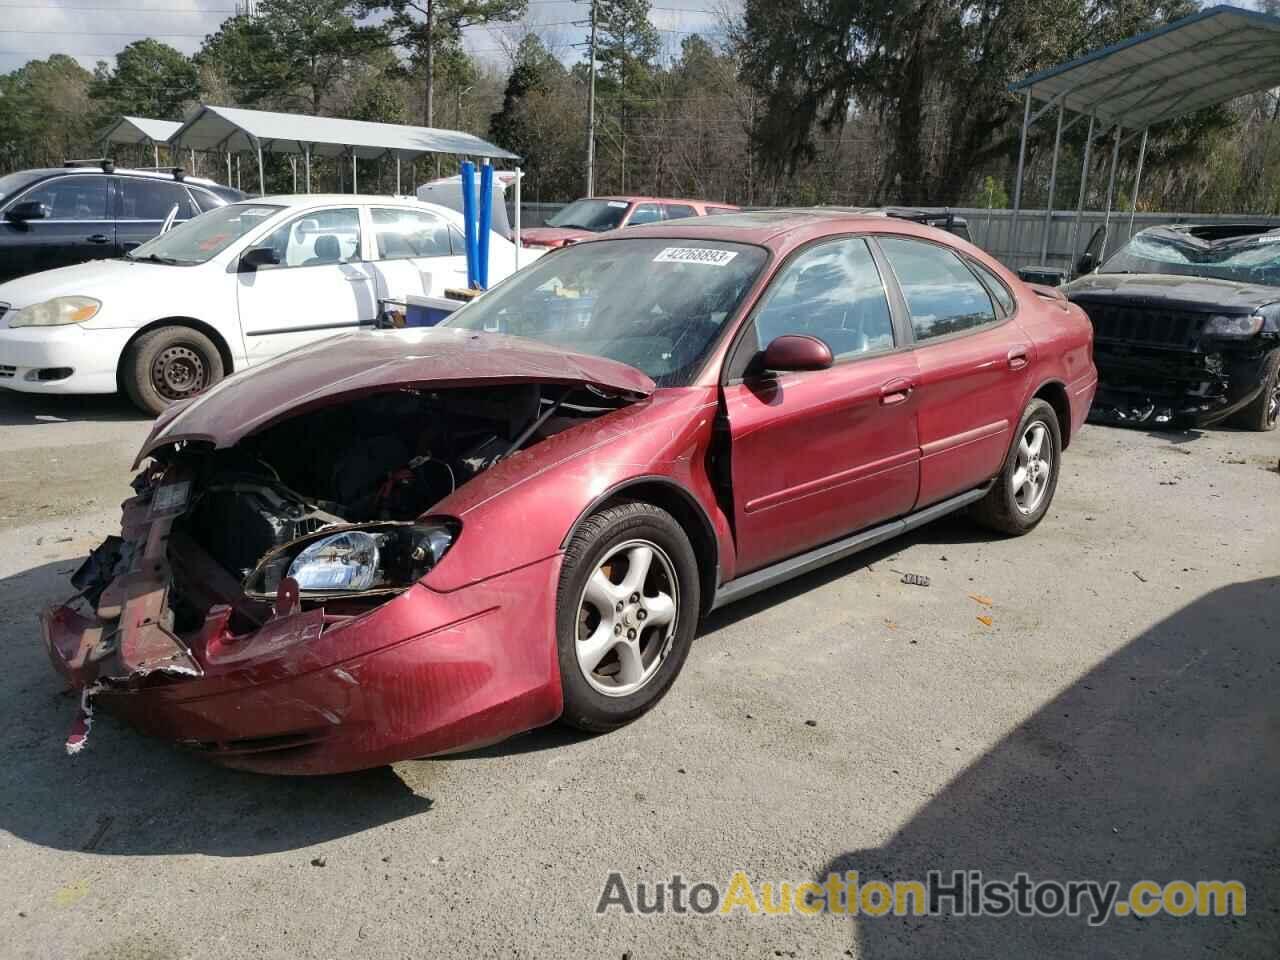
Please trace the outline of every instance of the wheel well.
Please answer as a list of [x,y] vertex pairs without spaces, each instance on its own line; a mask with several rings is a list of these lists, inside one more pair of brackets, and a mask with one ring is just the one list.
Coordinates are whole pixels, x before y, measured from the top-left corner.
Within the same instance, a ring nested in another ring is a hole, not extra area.
[[194,318],[184,317],[169,317],[154,321],[136,331],[122,350],[117,372],[117,380],[118,386],[122,384],[121,378],[125,353],[142,335],[163,327],[172,326],[184,326],[200,332],[211,340],[217,348],[221,358],[225,375],[233,372],[234,366],[233,356],[228,345],[220,333],[210,325]]
[[1043,399],[1051,405],[1056,413],[1059,425],[1063,450],[1067,447],[1070,439],[1071,419],[1070,406],[1066,388],[1059,382],[1050,382],[1042,386],[1035,394],[1035,398]]
[[651,480],[637,482],[611,492],[603,502],[594,506],[584,513],[584,517],[617,503],[631,501],[642,501],[665,510],[673,516],[688,536],[698,562],[700,586],[700,615],[704,616],[710,611],[717,586],[718,546],[710,522],[703,511],[688,494],[671,482]]

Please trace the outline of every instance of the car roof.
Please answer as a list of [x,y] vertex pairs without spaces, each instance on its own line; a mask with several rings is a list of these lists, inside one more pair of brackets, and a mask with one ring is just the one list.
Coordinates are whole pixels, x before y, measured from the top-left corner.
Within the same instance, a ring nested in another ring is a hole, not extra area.
[[[885,227],[888,218],[878,213],[861,213],[833,208],[776,208],[771,209],[715,214],[700,218],[629,226],[622,232],[615,231],[601,236],[626,236],[641,231],[690,239],[725,240],[766,245],[778,245],[774,242],[796,233],[815,234]],[[900,221],[904,226],[911,221]]]
[[590,199],[611,201],[638,202],[653,202],[732,207],[736,208],[737,205],[725,202],[710,200],[634,195],[601,195],[592,197],[579,199]]
[[180,181],[175,177],[172,168],[162,168],[158,170],[118,167],[114,167],[110,170],[104,170],[101,166],[76,164],[56,167],[32,168],[16,172],[32,175],[42,180],[58,175],[122,176],[149,179],[164,182],[184,182],[207,188],[216,188],[224,190],[236,190],[211,179],[184,174]]

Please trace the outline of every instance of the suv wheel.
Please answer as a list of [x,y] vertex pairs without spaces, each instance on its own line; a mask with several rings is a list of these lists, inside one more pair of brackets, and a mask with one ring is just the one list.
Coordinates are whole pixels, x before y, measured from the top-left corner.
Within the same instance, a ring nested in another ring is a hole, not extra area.
[[1030,532],[1042,519],[1052,500],[1058,479],[1061,459],[1061,434],[1056,412],[1045,400],[1033,399],[1024,411],[1004,466],[987,495],[974,506],[974,514],[981,523],[998,531],[1012,535],[1020,535]]
[[130,344],[122,357],[121,374],[122,386],[132,402],[147,414],[158,415],[171,403],[191,397],[222,379],[224,370],[220,352],[209,338],[193,328],[175,325],[158,328],[143,335]]
[[1262,432],[1275,430],[1280,419],[1280,348],[1271,352],[1264,367],[1263,387],[1259,395],[1237,415],[1236,420],[1242,428]]
[[699,582],[696,557],[683,529],[668,512],[648,503],[632,502],[605,509],[586,519],[567,546],[559,584],[557,618],[557,648],[564,700],[563,722],[586,731],[601,732],[620,727],[646,712],[666,693],[683,665],[693,641],[699,613]]

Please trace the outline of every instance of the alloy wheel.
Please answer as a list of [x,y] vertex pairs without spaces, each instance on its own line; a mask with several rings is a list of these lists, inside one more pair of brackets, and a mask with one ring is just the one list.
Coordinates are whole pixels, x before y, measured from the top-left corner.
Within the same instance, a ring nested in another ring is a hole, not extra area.
[[615,546],[600,560],[580,596],[577,622],[576,655],[581,673],[594,689],[607,696],[620,697],[634,693],[651,680],[670,651],[677,624],[679,601],[678,581],[672,561],[661,547],[648,540],[632,540]]
[[1048,426],[1037,419],[1028,425],[1018,445],[1012,484],[1015,502],[1020,512],[1025,515],[1032,515],[1041,504],[1048,490],[1052,472],[1052,444],[1049,439]]

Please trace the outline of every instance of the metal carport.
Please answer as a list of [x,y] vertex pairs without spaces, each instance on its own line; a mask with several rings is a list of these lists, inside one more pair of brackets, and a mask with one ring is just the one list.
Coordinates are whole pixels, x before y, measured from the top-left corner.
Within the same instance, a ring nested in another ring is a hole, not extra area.
[[519,160],[518,156],[480,138],[461,131],[226,107],[201,105],[166,139],[171,147],[222,152],[248,151],[257,154],[261,193],[263,182],[263,152],[303,155],[306,159],[306,192],[310,192],[310,157],[348,157],[352,158],[353,186],[357,186],[355,159],[396,158],[397,194],[400,190],[400,162],[429,154],[450,154],[491,159]]
[[121,116],[102,133],[101,139],[104,144],[152,145],[155,165],[159,167],[158,145],[162,143],[168,145],[169,140],[182,126],[181,122],[131,116]]
[[[1027,77],[1009,86],[1011,91],[1025,94],[1013,205],[1012,246],[1016,251],[1029,127],[1056,108],[1056,126],[1040,261],[1047,259],[1048,225],[1053,213],[1059,152],[1063,133],[1082,120],[1088,121],[1078,202],[1071,237],[1071,263],[1076,261],[1092,143],[1115,130],[1106,200],[1102,253],[1105,257],[1120,147],[1140,135],[1139,159],[1135,177],[1131,217],[1135,214],[1149,127],[1234,98],[1280,85],[1280,17],[1222,4]],[[1033,113],[1033,100],[1043,104]]]

